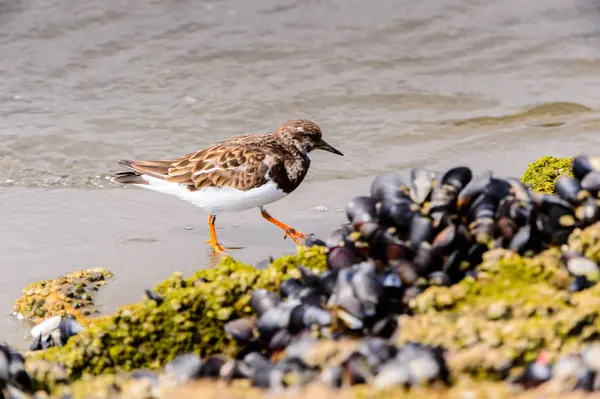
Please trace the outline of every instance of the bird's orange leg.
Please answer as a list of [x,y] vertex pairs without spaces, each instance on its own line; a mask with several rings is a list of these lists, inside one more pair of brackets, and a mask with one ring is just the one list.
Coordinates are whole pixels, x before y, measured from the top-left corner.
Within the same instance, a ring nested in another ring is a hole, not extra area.
[[261,207],[261,213],[264,218],[268,221],[274,224],[278,227],[284,230],[284,240],[289,236],[296,244],[300,245],[301,243],[300,239],[305,239],[306,235],[304,233],[300,232],[281,222],[271,216],[265,209]]
[[208,217],[208,222],[210,234],[210,239],[205,242],[208,244],[210,244],[214,252],[219,253],[225,253],[225,247],[224,247],[218,243],[216,235],[216,231],[214,221],[215,223],[216,216],[209,214]]

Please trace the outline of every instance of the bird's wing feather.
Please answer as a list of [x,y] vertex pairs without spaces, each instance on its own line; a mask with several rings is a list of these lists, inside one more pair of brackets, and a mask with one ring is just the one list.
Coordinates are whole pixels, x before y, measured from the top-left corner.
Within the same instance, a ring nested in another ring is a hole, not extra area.
[[171,182],[187,185],[190,190],[199,190],[210,187],[232,187],[242,191],[246,191],[266,183],[267,179],[268,166],[265,162],[266,154],[255,148],[247,148],[224,144],[218,144],[212,147],[189,154],[175,160],[163,161],[122,161],[121,164],[141,174],[145,174]]

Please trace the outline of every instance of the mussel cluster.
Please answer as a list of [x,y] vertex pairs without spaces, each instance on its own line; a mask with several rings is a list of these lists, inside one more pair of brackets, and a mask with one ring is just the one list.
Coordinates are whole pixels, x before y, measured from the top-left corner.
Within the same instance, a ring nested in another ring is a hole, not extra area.
[[554,392],[580,391],[587,392],[595,392],[600,391],[600,344],[590,344],[579,353],[570,354],[561,356],[553,365],[550,361],[550,357],[548,353],[544,351],[541,352],[535,361],[529,364],[524,371],[511,380],[512,383],[521,386],[526,389],[535,388],[542,385],[550,390]]
[[24,397],[26,393],[30,394],[33,393],[33,382],[25,368],[25,360],[22,355],[5,344],[0,344],[0,398],[19,398]]
[[[595,160],[581,154],[572,163],[573,177],[560,177],[556,182],[556,195],[542,194],[531,191],[519,179],[494,177],[489,170],[475,177],[469,168],[461,166],[442,172],[433,172],[421,169],[411,169],[408,183],[397,173],[389,173],[378,176],[372,183],[370,196],[357,196],[348,203],[346,211],[349,223],[332,233],[325,243],[312,239],[312,242],[329,246],[328,267],[349,278],[355,272],[345,270],[363,262],[372,262],[378,270],[379,282],[385,291],[393,290],[386,298],[397,298],[401,304],[406,304],[416,295],[430,285],[452,285],[473,272],[486,251],[493,248],[506,248],[525,255],[536,253],[548,247],[565,244],[573,229],[586,227],[600,219],[600,172],[594,168]],[[565,260],[578,257],[582,254],[567,254]],[[577,286],[585,286],[581,280]]]
[[64,346],[70,338],[85,329],[74,318],[62,317],[57,315],[49,318],[36,325],[31,331],[32,338],[32,342],[29,349],[33,351],[46,349],[55,346]]
[[164,376],[177,384],[182,384],[191,380],[203,378],[220,378],[226,381],[237,379],[249,379],[253,386],[260,388],[279,389],[305,385],[312,382],[318,382],[334,388],[369,383],[380,389],[395,387],[408,387],[418,385],[449,384],[449,373],[441,348],[428,346],[412,342],[398,347],[381,338],[370,337],[362,339],[351,349],[344,351],[334,360],[321,356],[321,361],[328,360],[327,364],[320,364],[319,356],[314,354],[324,348],[320,346],[323,342],[306,333],[300,336],[276,357],[257,351],[249,352],[237,359],[226,360],[218,356],[213,356],[204,360],[192,353],[181,354],[165,366]]

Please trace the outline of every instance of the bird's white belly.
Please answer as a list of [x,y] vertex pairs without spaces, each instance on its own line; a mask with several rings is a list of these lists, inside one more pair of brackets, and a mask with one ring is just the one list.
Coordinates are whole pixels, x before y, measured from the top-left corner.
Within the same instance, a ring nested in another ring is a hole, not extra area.
[[231,187],[222,187],[218,188],[212,187],[196,191],[189,191],[185,185],[165,181],[161,179],[145,176],[142,177],[150,184],[138,186],[162,193],[173,195],[196,206],[214,214],[224,211],[240,211],[262,206],[279,200],[287,196],[288,194],[278,189],[276,184],[270,181],[259,187],[244,191],[238,190]]

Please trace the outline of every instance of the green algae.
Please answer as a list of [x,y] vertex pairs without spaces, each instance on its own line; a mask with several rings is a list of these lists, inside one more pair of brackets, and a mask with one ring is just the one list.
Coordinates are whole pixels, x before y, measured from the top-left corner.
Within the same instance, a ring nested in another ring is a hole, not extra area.
[[537,192],[545,194],[551,194],[555,193],[554,187],[557,179],[562,176],[572,176],[572,172],[571,167],[573,158],[558,158],[550,156],[545,156],[528,165],[528,167],[521,177],[521,181],[527,185],[531,189]]
[[[570,293],[567,289],[572,280],[560,258],[561,250],[551,249],[530,258],[521,256],[507,250],[497,249],[486,253],[482,264],[477,267],[477,278],[467,278],[452,287],[431,287],[410,303],[415,316],[401,316],[399,321],[401,328],[397,343],[412,341],[444,346],[452,352],[450,367],[455,373],[463,373],[478,378],[502,378],[508,367],[522,366],[534,360],[542,348],[554,356],[579,350],[584,343],[600,338],[600,284],[576,293]],[[570,251],[581,251],[597,262],[600,258],[600,222],[583,230],[576,230],[571,234],[568,246]]]
[[265,270],[260,270],[225,257],[216,268],[200,271],[185,279],[177,272],[169,279],[159,284],[155,289],[165,299],[160,305],[149,299],[136,304],[121,307],[114,315],[98,319],[83,332],[71,338],[65,346],[31,354],[30,356],[55,362],[63,366],[71,380],[76,379],[85,374],[97,375],[121,370],[128,371],[139,368],[157,369],[179,354],[192,351],[203,357],[215,353],[235,354],[237,344],[223,333],[223,326],[227,321],[251,314],[249,302],[252,291],[260,288],[276,290],[285,278],[300,276],[297,266],[301,264],[318,273],[326,268],[326,247],[299,247],[296,256],[287,255],[276,260]]

